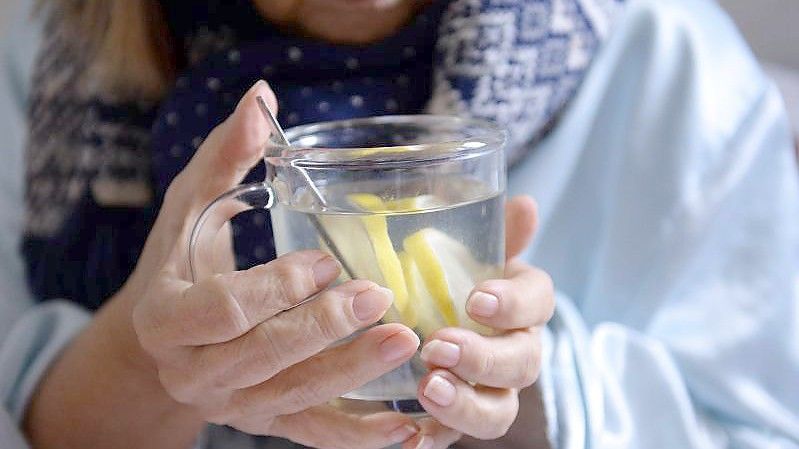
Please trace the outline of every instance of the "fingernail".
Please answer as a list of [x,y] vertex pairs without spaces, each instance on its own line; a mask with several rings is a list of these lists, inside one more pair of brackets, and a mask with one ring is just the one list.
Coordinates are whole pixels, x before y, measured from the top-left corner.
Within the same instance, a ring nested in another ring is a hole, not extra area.
[[496,296],[483,292],[477,291],[467,300],[467,310],[471,313],[475,315],[488,318],[496,314],[499,308],[498,299]]
[[432,340],[423,347],[420,355],[423,360],[431,364],[443,367],[450,368],[455,366],[459,363],[460,353],[460,347],[457,345],[452,343],[439,340]]
[[262,79],[260,79],[254,83],[252,87],[251,85],[250,91],[254,91],[254,90],[267,83]]
[[261,85],[265,83],[265,81],[263,80],[257,80],[259,81],[255,82],[239,100],[236,107],[237,111],[243,103],[244,99],[248,97],[248,95],[255,91]]
[[432,449],[434,442],[432,437],[426,435],[422,435],[419,440],[416,446],[415,445],[415,449]]
[[430,379],[423,392],[423,395],[438,405],[444,407],[451,405],[455,401],[456,390],[454,385],[447,380],[440,376],[436,375]]
[[339,273],[339,264],[333,257],[327,256],[314,263],[312,270],[313,270],[314,281],[317,288],[322,288],[326,286],[334,280],[335,280]]
[[393,299],[393,293],[388,289],[381,287],[376,287],[360,292],[354,297],[352,305],[354,314],[359,321],[371,321],[377,319],[389,307]]
[[[410,331],[400,331],[381,342],[379,346],[379,351],[384,362],[392,362],[409,356],[413,354],[418,346],[419,342],[418,337]],[[416,343],[415,345],[413,344],[412,339],[415,339]]]
[[409,424],[406,424],[392,431],[388,436],[389,440],[393,443],[400,443],[405,441],[411,437],[418,432],[417,428]]

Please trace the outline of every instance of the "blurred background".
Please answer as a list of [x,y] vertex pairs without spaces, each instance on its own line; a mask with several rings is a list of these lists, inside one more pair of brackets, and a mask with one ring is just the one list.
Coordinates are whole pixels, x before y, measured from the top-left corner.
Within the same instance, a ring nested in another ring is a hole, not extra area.
[[799,0],[719,0],[720,4],[729,12],[769,73],[779,85],[788,104],[789,111],[795,130],[799,131]]
[[[799,0],[717,0],[728,11],[774,80],[778,83],[789,106],[789,112],[795,129],[799,131]],[[12,10],[16,8],[17,4],[28,0],[0,0],[0,48],[3,47],[4,30],[8,29]]]

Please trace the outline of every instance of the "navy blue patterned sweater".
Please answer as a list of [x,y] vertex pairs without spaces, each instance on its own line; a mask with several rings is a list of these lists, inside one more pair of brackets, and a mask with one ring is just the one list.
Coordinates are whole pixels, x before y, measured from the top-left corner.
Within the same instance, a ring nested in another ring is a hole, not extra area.
[[[108,102],[83,94],[81,68],[87,63],[56,13],[50,19],[49,32],[38,59],[31,102],[27,176],[27,230],[23,245],[31,289],[38,299],[67,298],[94,309],[117,290],[132,271],[169,181],[182,169],[210,130],[231,112],[242,93],[258,79],[268,80],[280,102],[279,120],[286,126],[333,119],[400,113],[442,113],[491,119],[509,128],[511,135],[510,160],[520,158],[551,126],[576,89],[606,33],[619,0],[435,0],[395,34],[379,42],[364,46],[335,45],[288,34],[262,19],[249,0],[185,2],[163,0],[162,4],[175,45],[180,72],[169,92],[159,102]],[[237,218],[234,228],[237,259],[241,268],[270,260],[275,254],[268,217],[254,212]],[[249,176],[262,179],[261,166]]]

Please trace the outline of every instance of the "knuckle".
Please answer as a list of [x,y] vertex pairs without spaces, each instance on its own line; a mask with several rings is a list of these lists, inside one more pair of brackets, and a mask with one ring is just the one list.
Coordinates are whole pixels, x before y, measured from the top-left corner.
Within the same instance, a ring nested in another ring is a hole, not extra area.
[[283,357],[284,350],[283,346],[279,343],[279,339],[274,337],[266,324],[261,324],[255,328],[256,356],[257,362],[261,365],[269,368],[269,374],[274,374],[277,370],[279,366],[279,362]]
[[208,310],[206,316],[214,320],[220,320],[217,322],[237,335],[243,335],[249,328],[249,321],[238,299],[225,281],[224,275],[216,274],[208,280],[207,286],[210,292],[213,296],[212,300],[208,303],[211,310]]
[[307,268],[291,263],[285,260],[281,260],[273,266],[273,274],[275,277],[278,289],[282,298],[292,303],[296,300],[305,298],[308,288],[309,277]]
[[518,376],[515,380],[514,385],[523,388],[530,387],[538,378],[540,370],[540,351],[538,339],[536,337],[529,345],[525,347],[522,357],[522,369],[518,372]]
[[222,407],[213,412],[211,417],[218,422],[227,423],[237,420],[241,417],[250,415],[254,413],[258,395],[244,390],[240,390],[233,393]]
[[169,370],[163,369],[158,371],[159,380],[162,386],[169,396],[179,403],[186,405],[194,403],[197,396],[197,384],[191,380],[192,376],[187,376],[174,370]]
[[478,352],[479,353],[476,370],[478,379],[486,379],[492,376],[496,367],[496,354],[492,351],[486,348]]
[[151,355],[156,352],[161,343],[162,339],[158,338],[157,333],[158,326],[152,316],[151,312],[145,309],[145,305],[137,305],[132,314],[132,324],[138,341],[144,351]]
[[320,398],[320,390],[317,382],[308,382],[301,379],[294,379],[284,384],[280,392],[280,401],[283,405],[287,414],[303,410],[316,404],[322,402]]
[[334,342],[345,337],[349,334],[349,320],[343,320],[340,316],[339,310],[330,299],[331,298],[327,297],[319,300],[317,309],[311,311],[312,329],[315,334],[320,336],[326,341]]
[[513,404],[508,406],[504,407],[500,413],[492,413],[482,416],[491,416],[493,422],[486,422],[490,425],[480,427],[480,432],[475,437],[482,440],[493,440],[504,437],[507,434],[515,420],[518,413],[518,399],[514,399]]
[[343,378],[346,383],[346,385],[353,389],[360,385],[364,383],[364,379],[359,378],[358,374],[353,371],[352,367],[340,362],[335,364],[335,371]]

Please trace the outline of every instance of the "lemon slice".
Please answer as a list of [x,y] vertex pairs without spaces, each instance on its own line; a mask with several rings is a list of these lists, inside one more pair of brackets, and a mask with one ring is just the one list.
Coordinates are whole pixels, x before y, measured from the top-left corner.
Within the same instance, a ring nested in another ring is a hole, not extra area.
[[374,194],[360,193],[348,195],[348,199],[359,207],[370,212],[377,213],[399,213],[416,212],[440,208],[445,205],[438,197],[428,194],[385,200]]
[[[420,271],[425,284],[432,296],[440,313],[448,326],[457,326],[459,322],[454,303],[454,296],[450,291],[450,286],[453,282],[448,279],[444,269],[444,262],[440,257],[440,251],[435,251],[429,239],[434,230],[430,228],[426,228],[415,233],[406,238],[403,243],[404,248],[413,258]],[[459,279],[458,282],[463,283],[469,279]]]
[[409,309],[415,314],[416,329],[419,334],[424,338],[437,330],[446,326],[442,316],[438,312],[437,307],[432,296],[426,287],[418,268],[411,255],[404,251],[398,253],[407,285],[410,305]]
[[[402,322],[410,327],[415,326],[415,313],[408,305],[408,291],[401,264],[390,238],[388,231],[386,215],[372,214],[359,217],[365,229],[376,259],[377,265],[382,275],[383,285],[390,289],[394,294],[394,306],[401,316]],[[352,203],[369,212],[377,212],[385,210],[385,205],[379,196],[371,194],[352,194],[347,197]],[[379,282],[372,278],[375,282]]]
[[[376,256],[367,231],[359,218],[346,215],[324,214],[318,216],[319,223],[323,226],[330,239],[337,249],[341,258],[345,260],[354,278],[370,280],[385,286],[383,276],[376,262]],[[332,254],[327,244],[320,235],[319,240],[320,248]],[[338,281],[348,280],[349,276],[343,271]]]
[[396,212],[417,212],[425,210],[435,209],[444,206],[444,204],[440,199],[433,195],[427,194],[408,197],[406,197],[385,201],[385,206],[389,211]]
[[469,249],[459,241],[434,228],[424,228],[409,236],[403,242],[404,250],[412,256],[427,289],[432,297],[439,312],[448,326],[457,326],[466,327],[482,333],[489,332],[488,329],[474,322],[467,314],[465,304],[468,297],[475,284],[496,274],[497,269],[481,263],[474,259]]
[[376,213],[387,211],[384,201],[378,195],[366,193],[356,193],[347,195],[347,199],[353,204],[366,211]]

